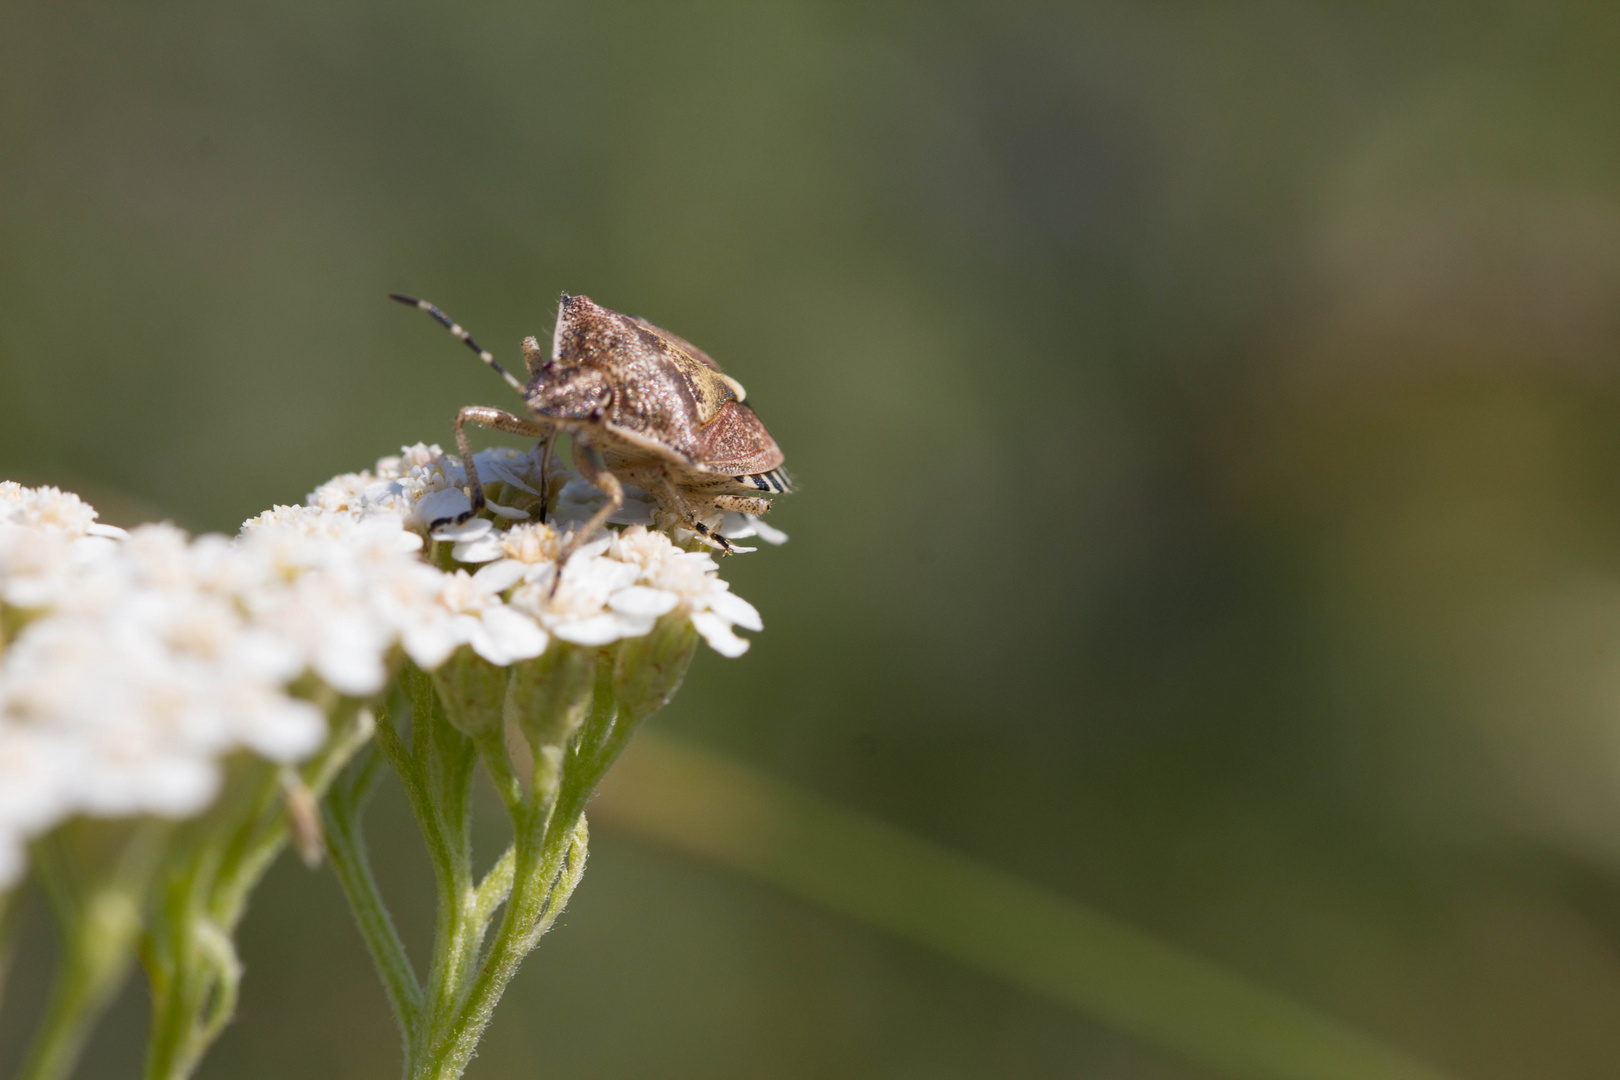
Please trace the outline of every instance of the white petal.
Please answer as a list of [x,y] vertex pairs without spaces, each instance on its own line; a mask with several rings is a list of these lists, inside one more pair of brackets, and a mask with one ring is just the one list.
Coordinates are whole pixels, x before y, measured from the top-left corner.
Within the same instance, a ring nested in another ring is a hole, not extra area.
[[141,761],[92,762],[81,776],[80,803],[85,811],[94,816],[126,816],[143,812],[165,817],[189,817],[206,808],[216,795],[220,784],[219,770],[211,760],[180,754],[156,755],[150,753]]
[[449,621],[445,619],[408,628],[401,635],[401,645],[412,661],[425,670],[432,670],[444,663],[459,644],[456,636],[451,630]]
[[229,650],[227,663],[235,672],[278,683],[288,682],[304,668],[303,652],[293,643],[280,636],[265,632],[247,631],[238,635]]
[[386,519],[390,519],[397,524],[401,530],[396,538],[392,538],[389,543],[392,550],[407,554],[416,552],[422,549],[424,542],[420,534],[405,528],[403,518],[391,512],[386,514]]
[[511,520],[521,520],[526,519],[530,516],[528,511],[500,504],[486,498],[486,507],[493,513],[503,518]]
[[680,601],[679,596],[673,592],[636,585],[617,591],[609,598],[608,607],[624,615],[656,618],[673,611]]
[[531,619],[511,609],[502,607],[487,611],[481,621],[483,634],[474,636],[472,646],[488,661],[503,666],[518,660],[533,658],[544,652],[548,642],[547,634]]
[[533,463],[527,454],[513,456],[504,451],[482,451],[473,458],[481,482],[503,482],[517,487],[531,494],[539,495],[537,491],[525,483],[525,474]]
[[612,543],[612,535],[606,535],[595,538],[578,549],[571,558],[570,567],[574,560],[587,560],[601,555],[608,550]]
[[452,558],[459,562],[470,564],[488,562],[501,558],[504,552],[495,534],[487,534],[469,541],[457,542],[452,551]]
[[386,681],[387,673],[378,648],[370,640],[354,640],[361,635],[340,633],[322,647],[313,659],[313,666],[317,674],[332,688],[350,697],[366,697],[379,691]]
[[491,562],[484,566],[473,575],[473,581],[480,589],[491,594],[504,592],[524,578],[530,566],[516,560],[507,559],[496,562]]
[[789,538],[788,534],[767,524],[758,517],[753,515],[746,515],[752,526],[756,535],[762,540],[773,545],[781,545],[787,542]]
[[[429,493],[421,498],[417,505],[417,514],[423,524],[429,525],[438,520],[455,518],[471,510],[470,498],[459,488],[451,487]],[[435,533],[434,539],[457,540],[471,538],[456,534],[456,529],[441,530],[448,535],[441,536]],[[471,519],[465,526],[480,520],[488,527],[487,519]]]
[[710,612],[695,612],[691,617],[693,626],[711,647],[717,652],[726,657],[733,658],[740,656],[748,650],[750,643],[732,632],[730,624],[722,618]]
[[[442,517],[453,517],[470,508],[470,502],[464,494],[453,489],[447,489],[425,497],[420,505],[423,519],[429,521]],[[493,524],[488,518],[474,517],[458,525],[444,527],[432,533],[432,540],[461,543],[475,540],[488,534],[493,530]],[[438,496],[452,491],[461,498],[462,510],[451,513],[428,515],[428,503]]]
[[652,629],[652,620],[636,620],[626,617],[605,613],[582,619],[560,622],[549,627],[557,638],[579,645],[594,646],[605,645],[625,637],[641,636]]
[[534,584],[543,584],[548,586],[556,570],[556,564],[552,562],[544,562],[540,563],[526,564],[522,580],[527,583]]
[[762,619],[755,607],[745,600],[727,591],[717,591],[708,596],[708,605],[711,610],[729,622],[753,631],[763,631]]
[[757,535],[752,518],[744,514],[728,511],[721,514],[719,527],[715,530],[728,539],[738,539],[751,537]]
[[273,761],[292,762],[308,756],[319,747],[327,731],[326,720],[318,709],[304,701],[289,699],[260,710],[260,715],[241,732],[242,743]]

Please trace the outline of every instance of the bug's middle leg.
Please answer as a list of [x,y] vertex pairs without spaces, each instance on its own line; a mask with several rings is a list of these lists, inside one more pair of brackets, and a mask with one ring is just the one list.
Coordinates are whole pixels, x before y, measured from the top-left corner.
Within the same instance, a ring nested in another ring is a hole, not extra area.
[[470,444],[464,425],[469,423],[499,431],[540,439],[548,444],[554,433],[552,426],[496,408],[481,406],[469,406],[459,411],[454,422],[455,441],[468,483],[465,490],[471,502],[468,510],[452,518],[438,519],[430,524],[430,531],[443,527],[461,525],[479,513],[487,503],[478,477]]

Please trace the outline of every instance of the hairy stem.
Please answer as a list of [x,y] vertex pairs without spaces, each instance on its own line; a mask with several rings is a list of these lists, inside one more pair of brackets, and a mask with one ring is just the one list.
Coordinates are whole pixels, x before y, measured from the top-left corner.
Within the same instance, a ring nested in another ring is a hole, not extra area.
[[419,786],[433,802],[427,809],[440,832],[438,843],[429,847],[438,894],[434,945],[424,997],[424,1020],[413,1040],[413,1058],[419,1057],[431,1032],[455,1012],[462,995],[468,969],[474,964],[482,929],[473,925],[478,893],[471,876],[471,782],[477,755],[472,742],[451,724],[432,680],[413,665],[406,668],[404,682],[412,701],[413,745],[427,757],[416,756],[415,763]]
[[414,1080],[454,1080],[462,1075],[492,1017],[493,1010],[527,954],[555,921],[582,875],[588,847],[583,811],[593,789],[629,734],[613,730],[619,719],[608,680],[603,678],[590,713],[576,737],[572,753],[561,747],[543,747],[537,755],[531,790],[525,798],[503,749],[490,739],[482,750],[514,824],[512,881],[501,921],[485,956],[453,1017],[434,1023],[425,1051],[414,1059],[408,1075]]
[[582,815],[574,828],[552,835],[549,831],[537,845],[532,834],[519,838],[515,860],[518,872],[501,924],[461,1010],[441,1032],[410,1072],[411,1080],[454,1080],[463,1074],[504,990],[523,959],[561,911],[583,872],[587,847],[587,835]]
[[361,817],[381,759],[375,752],[366,752],[347,777],[334,784],[327,801],[325,818],[330,859],[380,978],[402,1038],[404,1052],[408,1054],[422,1013],[422,991],[373,875],[366,852]]

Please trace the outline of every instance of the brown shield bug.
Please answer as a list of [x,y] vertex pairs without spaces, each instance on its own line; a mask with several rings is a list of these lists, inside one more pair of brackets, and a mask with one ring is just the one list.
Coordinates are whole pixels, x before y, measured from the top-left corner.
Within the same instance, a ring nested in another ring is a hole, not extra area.
[[747,401],[743,387],[702,351],[676,335],[641,320],[606,309],[584,296],[562,295],[549,358],[535,337],[524,338],[521,347],[530,381],[524,386],[461,327],[430,302],[394,293],[390,298],[430,313],[523,396],[528,416],[486,406],[463,407],[454,421],[455,440],[467,477],[471,509],[457,518],[433,522],[433,528],[462,523],[486,505],[465,428],[468,423],[541,440],[547,456],[558,431],[571,435],[578,473],[607,495],[608,502],[570,538],[562,558],[588,540],[624,502],[624,483],[635,484],[714,547],[729,552],[732,545],[701,519],[718,510],[760,515],[770,508],[769,497],[792,490],[782,469],[783,454]]

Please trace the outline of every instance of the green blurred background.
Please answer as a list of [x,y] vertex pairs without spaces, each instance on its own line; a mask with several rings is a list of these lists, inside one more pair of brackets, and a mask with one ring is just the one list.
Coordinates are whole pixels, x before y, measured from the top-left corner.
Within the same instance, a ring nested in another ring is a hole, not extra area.
[[[384,300],[395,289],[431,297],[509,361],[524,334],[549,334],[559,291],[581,292],[697,341],[748,386],[802,487],[771,516],[793,542],[724,566],[768,626],[742,661],[703,655],[660,727],[1109,913],[1470,1079],[1613,1077],[1620,1068],[1620,422],[1620,10],[1604,4],[999,4],[91,3],[0,0],[0,476],[79,489],[117,522],[162,517],[214,531],[415,440],[447,442],[458,405],[509,403],[506,388],[426,320]],[[1203,1078],[1199,1067],[939,957],[625,834],[602,830],[570,912],[513,984],[470,1077]],[[243,927],[247,978],[239,1016],[203,1069],[203,1077],[394,1077],[399,1056],[384,1002],[331,875],[282,861]],[[410,942],[430,933],[431,888],[402,797],[385,791],[372,814],[378,861]],[[50,932],[37,908],[0,1024],[0,1069],[8,1068],[37,1001]],[[82,1076],[135,1077],[145,1003],[132,988],[93,1045]]]

